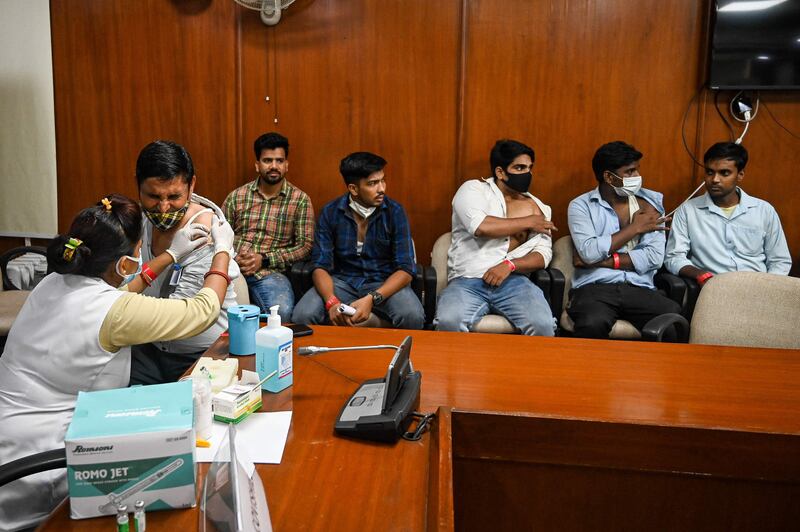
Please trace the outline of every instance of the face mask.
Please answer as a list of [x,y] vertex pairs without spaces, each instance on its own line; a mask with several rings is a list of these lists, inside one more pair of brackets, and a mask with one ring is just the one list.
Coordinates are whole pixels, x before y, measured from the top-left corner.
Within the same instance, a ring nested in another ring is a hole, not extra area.
[[641,176],[626,177],[622,178],[612,172],[608,172],[616,177],[621,178],[623,182],[623,186],[621,187],[612,186],[617,196],[626,197],[634,196],[641,188],[643,180]]
[[359,203],[356,202],[351,195],[349,202],[349,207],[358,214],[365,219],[369,217],[376,209],[376,207],[365,207]]
[[528,172],[516,174],[507,172],[505,172],[507,177],[505,184],[510,188],[520,193],[528,192],[532,179],[532,173]]
[[191,201],[188,201],[180,210],[163,213],[159,212],[154,212],[145,210],[144,213],[148,220],[153,224],[155,228],[162,231],[166,231],[176,226],[182,219],[187,211]]
[[[142,272],[142,266],[143,264],[141,255],[138,257],[134,257],[126,255],[118,260],[115,266],[116,273],[124,278],[121,286],[125,285],[131,282],[138,274]],[[137,269],[134,273],[130,274],[126,274],[120,270],[120,262],[125,259],[138,263]]]

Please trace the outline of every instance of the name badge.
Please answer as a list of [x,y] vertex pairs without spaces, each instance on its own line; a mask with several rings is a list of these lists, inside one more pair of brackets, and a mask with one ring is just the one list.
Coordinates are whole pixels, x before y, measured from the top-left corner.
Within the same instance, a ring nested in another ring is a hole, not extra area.
[[182,269],[179,264],[175,264],[169,281],[170,286],[177,286],[179,283],[182,276]]

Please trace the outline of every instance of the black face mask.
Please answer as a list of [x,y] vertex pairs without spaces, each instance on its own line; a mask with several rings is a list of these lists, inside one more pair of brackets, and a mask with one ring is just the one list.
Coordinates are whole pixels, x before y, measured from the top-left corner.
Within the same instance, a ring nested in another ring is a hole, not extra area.
[[520,193],[528,192],[530,186],[532,181],[532,173],[530,172],[521,173],[517,174],[506,172],[507,179],[505,183],[508,187]]

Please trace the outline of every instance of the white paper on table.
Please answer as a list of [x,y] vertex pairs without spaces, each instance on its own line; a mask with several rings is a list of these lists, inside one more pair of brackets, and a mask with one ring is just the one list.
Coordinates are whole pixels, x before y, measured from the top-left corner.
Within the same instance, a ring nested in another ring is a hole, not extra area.
[[[292,411],[283,412],[265,412],[251,414],[236,425],[236,449],[254,463],[269,463],[280,464],[291,422]],[[212,446],[207,448],[197,447],[196,452],[196,462],[212,462],[216,453],[226,436],[228,429],[228,424],[215,421],[212,425],[212,436],[208,439]]]

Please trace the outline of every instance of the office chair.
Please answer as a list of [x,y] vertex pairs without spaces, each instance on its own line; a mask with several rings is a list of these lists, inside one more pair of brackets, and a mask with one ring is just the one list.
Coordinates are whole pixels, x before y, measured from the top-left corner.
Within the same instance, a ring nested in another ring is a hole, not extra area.
[[250,305],[249,291],[247,283],[243,275],[239,274],[233,281],[235,294],[236,294],[236,300],[238,305]]
[[666,330],[674,326],[688,330],[688,343],[719,345],[800,349],[800,279],[791,277],[759,272],[731,272],[718,275],[710,279],[699,294],[690,325],[684,317],[676,314],[666,314],[652,319],[642,331],[647,340],[661,341]]
[[37,246],[24,246],[11,249],[0,256],[0,273],[2,280],[0,287],[0,355],[5,344],[5,340],[16,317],[31,291],[21,286],[17,286],[8,274],[8,263],[17,258],[29,253],[41,255],[46,258],[46,248]]
[[19,479],[27,476],[45,471],[67,467],[66,456],[66,452],[64,448],[60,448],[31,455],[14,460],[0,466],[0,487]]
[[[452,238],[452,233],[448,232],[441,235],[434,244],[431,254],[431,263],[435,273],[435,292],[436,296],[448,285],[448,271],[447,267],[448,253]],[[504,316],[493,314],[486,314],[473,327],[473,332],[502,334],[512,334],[516,332],[515,328]],[[530,275],[531,280],[541,289],[552,310],[552,289],[551,278],[548,270],[537,270]]]
[[[573,263],[574,246],[571,236],[565,236],[558,239],[553,246],[553,256],[550,266],[551,275],[554,283],[561,286],[559,305],[554,313],[558,319],[560,333],[568,335],[574,331],[574,324],[566,310],[575,269]],[[657,289],[683,306],[686,287],[680,278],[676,276],[659,272],[654,279],[654,283]],[[609,335],[610,339],[642,339],[642,333],[627,320],[616,320]],[[667,330],[663,334],[670,334]]]

